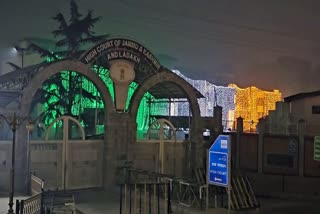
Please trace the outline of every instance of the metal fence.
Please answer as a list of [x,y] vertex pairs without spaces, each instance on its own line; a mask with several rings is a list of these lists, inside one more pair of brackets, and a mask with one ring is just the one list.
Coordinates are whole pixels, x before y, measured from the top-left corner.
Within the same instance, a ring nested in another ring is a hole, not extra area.
[[42,192],[41,192],[27,199],[19,201],[18,199],[16,202],[16,214],[40,214],[44,213],[42,200],[43,194]]
[[141,184],[120,184],[120,214],[172,214],[171,201],[171,193],[170,184],[164,183],[145,183]]
[[31,190],[31,194],[33,195],[43,192],[44,186],[44,182],[43,180],[39,178],[34,175],[31,175],[31,187],[30,185]]
[[44,181],[34,175],[31,175],[31,179],[30,186],[32,196],[24,200],[16,200],[16,214],[40,214],[44,213],[43,200],[44,191],[43,193],[44,183]]
[[152,172],[145,170],[135,169],[128,166],[121,168],[124,170],[122,176],[124,176],[123,181],[128,184],[135,183],[166,183],[170,188],[170,200],[180,207],[190,208],[193,207],[197,207],[202,209],[205,208],[206,193],[205,189],[206,185],[202,183],[198,183],[197,181],[188,179],[189,178],[175,177],[164,174]]

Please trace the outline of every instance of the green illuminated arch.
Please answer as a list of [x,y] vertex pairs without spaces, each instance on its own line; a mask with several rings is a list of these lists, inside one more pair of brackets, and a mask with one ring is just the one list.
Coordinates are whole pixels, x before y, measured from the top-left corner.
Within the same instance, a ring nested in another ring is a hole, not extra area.
[[191,132],[198,136],[198,130],[194,131],[202,125],[198,124],[201,120],[200,109],[198,104],[196,95],[191,85],[188,84],[185,80],[178,76],[170,72],[162,71],[144,80],[137,88],[131,99],[129,108],[129,112],[132,118],[136,118],[137,116],[139,107],[142,100],[146,93],[154,86],[162,82],[173,82],[176,86],[181,88],[185,93],[190,105],[193,119]]
[[49,65],[39,72],[32,78],[27,86],[23,91],[20,109],[25,115],[29,114],[32,100],[38,88],[40,88],[45,81],[50,77],[62,71],[68,70],[75,71],[84,76],[94,84],[100,93],[105,107],[104,110],[105,115],[103,120],[106,121],[108,117],[107,117],[111,112],[115,111],[113,103],[112,98],[105,84],[101,79],[98,74],[86,65],[78,61],[72,60],[62,60],[53,63]]

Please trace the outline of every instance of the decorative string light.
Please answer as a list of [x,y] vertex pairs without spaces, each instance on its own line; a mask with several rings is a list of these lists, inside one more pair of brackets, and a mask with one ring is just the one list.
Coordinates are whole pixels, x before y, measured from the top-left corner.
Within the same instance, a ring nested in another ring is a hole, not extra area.
[[[184,76],[181,72],[177,70],[172,71],[181,77],[200,92],[205,97],[198,100],[201,116],[206,117],[210,117],[214,116],[213,113],[213,108],[217,105],[222,107],[222,120],[224,128],[227,129],[232,128],[234,119],[233,114],[235,107],[234,98],[235,100],[235,89],[233,88],[215,85],[205,80],[193,80]],[[182,103],[178,102],[173,104],[175,109],[178,109],[174,112],[174,116],[185,116],[189,114],[189,105],[186,100],[186,103]]]
[[[242,89],[231,83],[228,87],[214,85],[205,80],[193,80],[184,76],[181,72],[177,70],[172,71],[181,77],[204,95],[204,98],[198,99],[201,115],[204,117],[213,117],[213,108],[217,105],[222,107],[222,121],[225,129],[230,129],[234,128],[234,122],[236,118],[240,117],[244,118],[244,131],[252,129],[254,130],[259,118],[267,115],[269,110],[275,109],[275,103],[281,100],[281,94],[277,89],[272,92],[260,90],[254,86]],[[147,131],[153,118],[149,117],[153,115],[189,116],[190,112],[190,108],[187,99],[166,99],[156,100],[148,91],[141,100],[137,115],[137,128],[138,136],[143,136]],[[87,109],[98,109],[103,112],[104,104],[98,100],[87,99],[80,95],[76,95],[75,100],[81,102],[76,102],[72,107],[72,114],[77,115],[81,114]],[[107,69],[94,65],[93,68],[104,82],[114,101],[114,94],[113,83],[109,76],[109,72]],[[97,97],[101,97],[99,92],[92,82],[84,77],[82,77],[82,88]],[[129,86],[128,99],[126,105],[128,107],[132,96],[138,86],[134,81]],[[62,72],[63,80],[62,84],[65,88],[69,88],[69,76],[67,72]],[[51,93],[56,91],[57,85],[47,85],[44,89]],[[57,96],[51,96],[48,102],[49,104],[57,102]],[[104,126],[102,122],[101,125],[97,125],[100,133],[104,133]],[[44,102],[43,109],[47,109],[50,106]],[[48,125],[53,119],[44,122]],[[72,72],[71,76],[76,75],[76,72]],[[53,112],[53,116],[57,114]],[[82,124],[85,125],[82,120]]]
[[276,102],[281,100],[282,95],[279,90],[267,91],[262,90],[257,88],[258,87],[253,86],[246,88],[240,88],[235,84],[229,84],[229,87],[236,89],[236,97],[235,102],[236,106],[235,111],[235,118],[242,117],[243,119],[243,131],[255,131],[259,119],[268,115],[269,110],[274,110]]

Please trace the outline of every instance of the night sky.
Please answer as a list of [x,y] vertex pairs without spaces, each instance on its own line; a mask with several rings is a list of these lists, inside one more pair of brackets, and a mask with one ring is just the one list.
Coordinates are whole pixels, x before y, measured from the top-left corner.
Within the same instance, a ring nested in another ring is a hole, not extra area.
[[[266,90],[280,89],[284,97],[297,93],[315,90],[320,90],[320,58],[320,1],[286,0],[237,0],[208,0],[204,1],[168,0],[155,1],[151,0],[116,0],[112,1],[92,0],[77,0],[80,11],[84,16],[89,8],[94,11],[94,15],[103,17],[94,29],[97,34],[106,34],[130,38],[144,45],[157,56],[162,64],[172,69],[178,69],[187,76],[194,79],[205,79],[216,85],[226,85],[230,83],[235,83],[242,87],[253,85]],[[21,39],[34,38],[44,45],[51,46],[49,41],[53,39],[51,31],[56,29],[57,25],[51,18],[59,11],[69,15],[69,1],[63,0],[0,0],[0,23],[1,27],[0,40],[0,73],[7,72],[8,67],[4,65],[6,61],[17,61],[10,49]],[[28,65],[36,60],[29,56],[24,63]]]

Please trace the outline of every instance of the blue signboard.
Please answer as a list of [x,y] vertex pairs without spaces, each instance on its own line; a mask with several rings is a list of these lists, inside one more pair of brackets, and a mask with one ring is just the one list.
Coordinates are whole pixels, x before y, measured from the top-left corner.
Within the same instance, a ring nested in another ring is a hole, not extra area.
[[209,150],[208,159],[208,183],[220,186],[227,187],[229,184],[229,165],[230,143],[230,139],[228,135],[219,135],[218,137],[210,148]]

